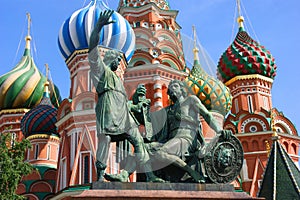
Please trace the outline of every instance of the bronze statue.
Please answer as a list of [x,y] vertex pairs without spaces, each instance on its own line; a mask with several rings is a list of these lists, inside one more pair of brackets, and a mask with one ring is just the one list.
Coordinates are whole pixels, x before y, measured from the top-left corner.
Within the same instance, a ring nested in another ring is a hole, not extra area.
[[[153,135],[152,142],[147,145],[147,149],[153,160],[157,160],[163,162],[167,165],[171,164],[188,173],[193,178],[194,182],[204,183],[205,179],[202,174],[191,168],[185,161],[185,156],[193,154],[205,144],[201,131],[199,129],[199,115],[201,115],[216,133],[224,138],[228,138],[232,133],[229,131],[223,130],[217,123],[211,114],[195,95],[187,96],[183,82],[176,80],[170,82],[167,93],[173,102],[173,104],[163,109],[167,114],[165,125],[163,129],[159,134]],[[125,177],[134,171],[133,163],[132,162],[118,175],[105,174],[107,179],[113,181],[125,181],[128,179]]]
[[[96,113],[96,121],[98,141],[98,147],[96,155],[96,164],[98,181],[104,181],[104,174],[110,146],[110,143],[126,139],[133,145],[136,161],[146,168],[148,168],[149,155],[145,148],[142,136],[141,136],[138,128],[138,124],[132,115],[127,104],[127,95],[122,81],[115,73],[122,58],[120,52],[114,50],[110,50],[106,52],[102,61],[97,47],[99,42],[99,33],[104,26],[114,22],[109,20],[114,11],[109,10],[100,13],[100,16],[90,36],[89,51],[88,57],[90,65],[90,74],[98,95],[98,101],[95,109]],[[148,173],[148,181],[162,181],[153,175],[151,170],[147,169]]]

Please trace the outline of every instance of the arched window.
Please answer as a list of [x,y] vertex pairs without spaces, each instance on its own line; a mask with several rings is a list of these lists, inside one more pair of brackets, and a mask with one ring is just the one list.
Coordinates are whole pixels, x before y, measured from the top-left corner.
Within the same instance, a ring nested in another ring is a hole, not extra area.
[[267,110],[268,106],[268,101],[266,96],[263,96],[263,104],[264,108],[266,108]]
[[293,143],[291,146],[292,146],[292,153],[296,154],[297,152],[297,148],[296,144]]
[[289,146],[288,142],[283,142],[283,145],[287,153],[289,150]]
[[146,64],[145,63],[144,61],[136,61],[138,62],[134,63],[133,67],[134,65],[134,67],[142,65]]
[[252,96],[248,95],[247,97],[248,103],[248,109],[249,113],[253,113],[253,105]]
[[239,111],[238,99],[235,99],[234,104],[235,102],[235,108],[237,114]]
[[51,147],[48,143],[47,150],[47,160],[51,159],[50,158]]
[[34,159],[37,159],[39,154],[39,146],[40,145],[36,144],[35,149],[35,155]]
[[136,22],[135,25],[135,27],[140,27],[140,22]]
[[88,171],[90,171],[89,168],[89,156],[87,155],[85,156],[84,157],[84,172],[83,183],[85,184],[90,182],[89,177],[90,172]]
[[66,158],[63,158],[61,161],[61,169],[60,184],[60,188],[61,190],[67,186],[67,167]]

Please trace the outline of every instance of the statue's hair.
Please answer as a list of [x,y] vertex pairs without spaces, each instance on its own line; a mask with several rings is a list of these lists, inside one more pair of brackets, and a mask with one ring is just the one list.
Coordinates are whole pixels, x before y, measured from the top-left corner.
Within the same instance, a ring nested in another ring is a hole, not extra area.
[[174,79],[175,80],[171,80],[168,86],[167,94],[169,95],[169,88],[172,84],[177,83],[181,86],[180,87],[183,97],[186,97],[187,96],[187,92],[185,86],[185,85],[182,81]]
[[108,50],[107,52],[106,50],[105,57],[104,55],[103,61],[105,65],[109,65],[110,63],[111,62],[119,56],[120,56],[120,52],[113,50]]
[[145,85],[143,84],[139,84],[134,94],[133,95],[132,100],[134,104],[138,104],[139,102],[137,101],[139,101],[138,97],[140,93],[140,90],[147,91]]

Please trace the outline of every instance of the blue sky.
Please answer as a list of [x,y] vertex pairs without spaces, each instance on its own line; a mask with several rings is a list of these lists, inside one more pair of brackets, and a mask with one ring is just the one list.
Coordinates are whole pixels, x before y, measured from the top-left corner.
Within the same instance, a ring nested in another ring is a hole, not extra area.
[[[0,52],[0,76],[13,68],[21,58],[25,47],[24,39],[26,35],[27,22],[26,13],[31,13],[32,22],[31,35],[33,39],[32,46],[34,59],[38,68],[45,74],[45,63],[49,64],[51,77],[56,85],[60,88],[61,96],[66,99],[69,94],[70,83],[69,72],[59,51],[57,43],[58,33],[61,25],[72,13],[88,4],[91,0],[26,0],[2,0],[0,13],[1,19],[0,33],[1,39]],[[272,91],[273,102],[273,106],[284,113],[296,126],[300,132],[300,107],[299,102],[300,98],[299,81],[300,73],[299,69],[300,29],[300,0],[242,0],[242,13],[245,18],[245,23],[246,29],[252,38],[258,41],[268,49],[275,58],[278,68],[277,75],[275,78]],[[180,10],[176,20],[182,28],[181,32],[184,37],[192,37],[192,25],[195,25],[199,41],[211,57],[212,62],[217,63],[221,55],[232,42],[238,29],[236,21],[236,0],[215,0],[211,1],[205,0],[169,0],[171,9]],[[118,4],[119,0],[104,0],[110,8],[116,9]]]

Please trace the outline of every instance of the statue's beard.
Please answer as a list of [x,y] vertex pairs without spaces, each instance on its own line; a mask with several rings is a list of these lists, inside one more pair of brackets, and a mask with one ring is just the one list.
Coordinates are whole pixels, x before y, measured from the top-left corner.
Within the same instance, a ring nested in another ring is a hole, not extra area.
[[171,91],[169,93],[170,99],[174,102],[176,102],[178,98],[178,94],[175,93],[177,92]]

